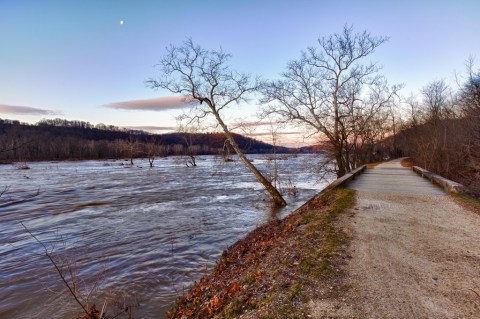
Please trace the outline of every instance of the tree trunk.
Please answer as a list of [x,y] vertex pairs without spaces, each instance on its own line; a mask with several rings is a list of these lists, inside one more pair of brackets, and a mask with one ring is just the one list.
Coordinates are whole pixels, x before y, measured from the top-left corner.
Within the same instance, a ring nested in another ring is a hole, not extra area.
[[229,131],[225,131],[228,139],[232,145],[233,148],[239,157],[242,161],[247,167],[256,177],[259,182],[265,187],[270,194],[276,206],[285,206],[287,203],[279,192],[261,173],[245,156],[238,146],[234,139],[232,135]]
[[338,168],[337,171],[337,178],[339,178],[345,175],[346,173],[346,169],[344,164],[343,159],[341,152],[337,152],[337,153],[335,156]]
[[351,172],[352,169],[351,169],[350,154],[349,150],[348,149],[348,145],[346,141],[345,143],[345,154],[344,158],[345,164],[345,168],[347,173]]
[[210,106],[218,122],[224,131],[232,147],[242,161],[247,167],[255,176],[257,179],[265,188],[270,194],[276,206],[286,206],[287,204],[279,192],[261,173],[245,156],[234,139],[232,134],[227,127],[214,108]]

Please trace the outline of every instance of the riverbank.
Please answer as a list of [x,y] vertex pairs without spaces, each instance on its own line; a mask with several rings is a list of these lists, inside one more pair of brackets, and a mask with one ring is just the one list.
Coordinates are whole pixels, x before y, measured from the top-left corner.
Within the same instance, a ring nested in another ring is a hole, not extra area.
[[[321,194],[284,219],[272,221],[256,229],[245,238],[227,249],[211,273],[201,278],[189,291],[179,298],[174,306],[167,314],[168,318],[304,318],[313,313],[320,313],[324,307],[339,307],[342,302],[342,311],[350,308],[349,301],[342,297],[346,290],[345,281],[345,268],[349,257],[347,250],[349,240],[342,226],[348,216],[348,208],[354,204],[355,191],[344,189],[333,189]],[[316,296],[316,300],[311,300],[312,296]]]

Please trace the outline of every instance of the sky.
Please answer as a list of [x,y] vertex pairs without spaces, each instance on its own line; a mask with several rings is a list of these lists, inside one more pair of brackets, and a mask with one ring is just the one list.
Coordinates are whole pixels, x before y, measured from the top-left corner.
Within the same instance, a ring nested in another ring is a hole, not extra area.
[[[234,69],[267,79],[276,79],[284,69],[288,61],[299,57],[302,50],[314,45],[317,39],[341,31],[344,25],[352,25],[355,31],[368,30],[372,35],[389,37],[389,41],[379,47],[370,58],[383,66],[382,72],[391,84],[402,83],[406,86],[401,92],[407,96],[433,80],[443,79],[455,87],[454,72],[464,72],[465,61],[471,56],[480,58],[480,0],[434,1],[368,1],[299,0],[291,1],[244,0],[240,1],[215,0],[99,1],[0,0],[0,117],[34,123],[43,118],[62,118],[127,127],[143,128],[165,132],[176,128],[175,117],[182,113],[182,104],[167,91],[154,91],[145,85],[146,80],[159,74],[155,67],[169,44],[180,44],[189,37],[206,49],[223,49],[233,55],[231,64]],[[258,106],[256,100],[232,108],[227,118],[228,122],[254,121]],[[128,110],[136,105],[146,106],[147,110]],[[256,133],[260,137],[264,132],[260,126]]]

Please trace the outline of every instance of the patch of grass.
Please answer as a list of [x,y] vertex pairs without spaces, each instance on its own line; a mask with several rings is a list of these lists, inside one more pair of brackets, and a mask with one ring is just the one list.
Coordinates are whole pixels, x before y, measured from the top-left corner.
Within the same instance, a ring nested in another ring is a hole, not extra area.
[[226,319],[229,318],[234,318],[238,316],[243,312],[241,300],[235,300],[229,304],[223,312],[222,317]]
[[296,300],[300,295],[301,297],[302,286],[303,284],[301,280],[297,281],[288,289],[287,295],[288,299],[292,301]]
[[354,204],[354,191],[346,189],[338,189],[334,192],[328,192],[321,197],[322,202],[330,204],[324,208],[328,212],[318,215],[316,219],[309,216],[308,220],[310,224],[308,230],[316,236],[318,236],[318,230],[321,230],[321,236],[317,246],[312,247],[304,254],[304,258],[300,265],[300,271],[305,274],[318,277],[328,277],[333,273],[334,269],[331,262],[333,253],[338,250],[343,241],[345,234],[341,231],[335,228],[333,224],[340,214],[346,209],[350,207]]
[[301,313],[299,313],[299,309],[294,306],[295,305],[289,304],[284,304],[286,305],[281,305],[278,309],[278,313],[273,316],[270,317],[273,319],[280,319],[278,318],[287,319],[303,319],[306,317]]
[[[297,278],[288,282],[288,287],[281,287],[284,289],[277,289],[274,297],[268,297],[259,302],[273,311],[265,318],[305,318],[308,311],[308,301],[315,297],[311,292],[322,286],[332,286],[337,277],[341,275],[336,270],[336,257],[346,241],[346,235],[334,225],[338,218],[343,212],[354,204],[355,192],[347,189],[336,189],[321,196],[307,208],[300,219],[303,229],[297,238],[289,239],[296,241],[295,248],[299,262],[298,267],[294,270]],[[288,265],[288,262],[282,262],[281,265]]]
[[258,304],[263,305],[263,304],[267,304],[273,302],[273,300],[277,299],[279,294],[279,291],[275,290],[267,294],[262,295],[260,299],[258,300]]
[[255,282],[256,278],[254,277],[256,277],[254,273],[249,273],[251,274],[246,275],[242,281],[242,284],[247,285],[249,285]]
[[468,194],[462,193],[457,194],[453,193],[451,193],[448,195],[452,197],[455,202],[464,208],[478,214],[480,214],[480,200]]
[[316,216],[315,217],[315,213],[311,212],[312,213],[306,214],[302,217],[302,224],[308,224],[314,220],[315,220]]

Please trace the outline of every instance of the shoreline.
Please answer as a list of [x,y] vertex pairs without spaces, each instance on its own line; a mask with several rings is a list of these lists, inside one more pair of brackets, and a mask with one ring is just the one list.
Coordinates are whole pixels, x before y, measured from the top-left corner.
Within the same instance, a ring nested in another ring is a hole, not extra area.
[[[349,258],[347,251],[349,238],[342,225],[347,211],[355,204],[355,191],[341,188],[347,183],[353,180],[365,170],[367,166],[363,165],[331,183],[304,204],[283,219],[271,221],[257,228],[225,250],[212,271],[193,284],[186,293],[179,297],[166,314],[167,319],[206,318],[243,318],[247,319],[262,318],[303,318],[319,311],[319,302],[310,300],[311,295],[321,296],[322,302],[329,300],[329,306],[336,305],[342,296],[346,295],[345,276],[346,262]],[[348,309],[353,306],[349,304],[344,307]],[[317,287],[324,287],[320,292]]]
[[222,255],[214,269],[195,283],[184,295],[179,297],[166,316],[170,318],[282,318],[286,315],[292,318],[301,317],[316,311],[309,297],[314,292],[326,300],[337,300],[346,290],[344,282],[344,269],[347,258],[348,237],[340,225],[348,210],[354,203],[355,191],[339,188],[336,184],[334,189],[328,187],[284,219],[271,221],[257,228],[228,248]]

